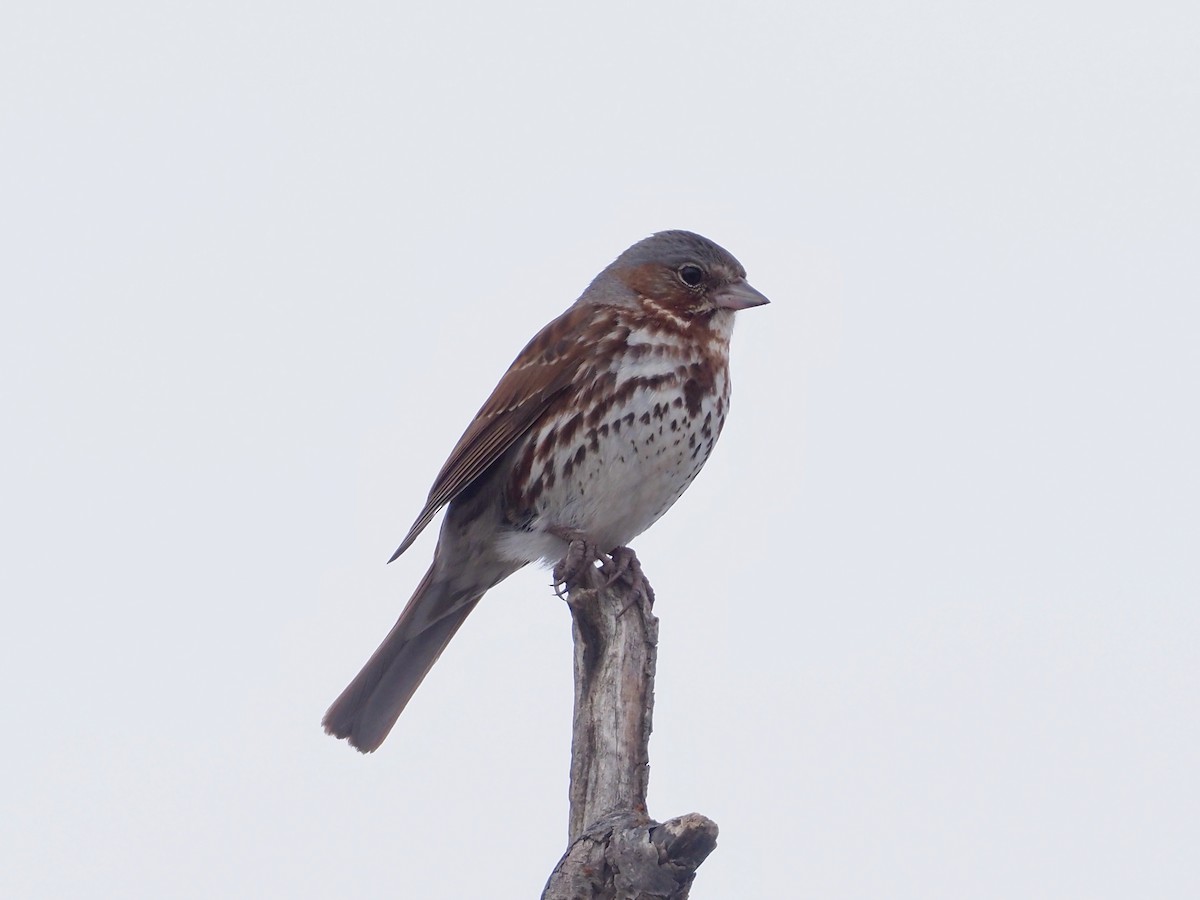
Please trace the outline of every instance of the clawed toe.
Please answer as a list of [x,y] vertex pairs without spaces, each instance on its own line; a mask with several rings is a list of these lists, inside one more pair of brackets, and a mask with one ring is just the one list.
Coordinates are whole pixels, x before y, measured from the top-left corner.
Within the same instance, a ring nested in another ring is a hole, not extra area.
[[[552,572],[552,586],[557,596],[564,601],[573,589],[584,587],[611,587],[619,582],[626,586],[631,605],[643,603],[647,610],[653,606],[655,595],[643,571],[635,552],[630,547],[618,547],[606,554],[590,541],[576,533],[562,535],[568,542],[567,552]],[[596,562],[601,565],[597,571]]]
[[644,573],[635,552],[630,547],[618,547],[612,551],[610,560],[602,567],[602,574],[607,575],[606,586],[611,586],[621,581],[628,585],[631,601],[630,605],[643,600],[649,608],[653,606],[655,595]]
[[610,587],[618,581],[632,574],[640,575],[641,567],[634,551],[627,547],[618,547],[613,550],[609,560],[601,568],[602,574],[607,576],[605,586]]
[[589,569],[594,570],[595,562],[603,557],[594,544],[582,538],[577,537],[570,539],[565,557],[552,570],[553,586],[556,595],[561,599],[565,599],[565,594],[575,587],[580,587]]

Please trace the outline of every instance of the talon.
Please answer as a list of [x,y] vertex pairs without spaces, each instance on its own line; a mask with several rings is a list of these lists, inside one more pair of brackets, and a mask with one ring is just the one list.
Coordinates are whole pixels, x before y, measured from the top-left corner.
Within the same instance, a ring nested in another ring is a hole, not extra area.
[[610,559],[612,565],[604,568],[605,575],[610,567],[615,569],[605,582],[605,587],[609,587],[636,569],[635,579],[640,573],[640,564],[633,550],[627,547],[617,547],[612,551]]
[[560,599],[565,599],[564,592],[570,592],[572,587],[583,586],[582,581],[589,572],[594,573],[596,561],[605,559],[603,554],[598,551],[595,545],[586,539],[577,535],[563,536],[569,541],[567,551],[562,560],[554,567],[552,575],[556,594]]
[[616,569],[607,580],[606,586],[610,586],[620,580],[624,580],[630,588],[631,602],[619,613],[622,614],[635,604],[643,601],[648,609],[652,608],[655,599],[653,590],[645,575],[634,551],[627,547],[617,547],[611,553],[612,566]]

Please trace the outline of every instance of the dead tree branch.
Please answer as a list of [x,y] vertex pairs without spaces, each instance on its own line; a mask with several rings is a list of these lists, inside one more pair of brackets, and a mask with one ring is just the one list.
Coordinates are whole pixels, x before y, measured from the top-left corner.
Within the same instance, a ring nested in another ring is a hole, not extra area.
[[577,580],[568,580],[568,601],[573,621],[575,696],[570,784],[569,847],[551,875],[541,900],[686,900],[697,868],[716,846],[717,825],[699,814],[690,814],[659,824],[648,817],[646,802],[649,772],[648,744],[651,733],[658,622],[651,609],[653,594],[632,552],[626,550],[605,561],[601,569],[586,565]]

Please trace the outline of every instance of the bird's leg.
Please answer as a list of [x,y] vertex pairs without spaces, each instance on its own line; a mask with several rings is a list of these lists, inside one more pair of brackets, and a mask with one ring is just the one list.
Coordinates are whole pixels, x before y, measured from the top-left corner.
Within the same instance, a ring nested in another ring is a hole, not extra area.
[[586,587],[585,579],[590,570],[594,573],[596,560],[604,560],[604,555],[592,541],[575,529],[560,528],[550,529],[551,533],[567,542],[567,549],[563,558],[552,570],[553,587],[557,596],[561,599],[574,588]]
[[653,606],[655,595],[643,571],[635,552],[630,547],[617,547],[611,551],[610,559],[602,565],[601,574],[607,576],[605,586],[610,586],[619,581],[624,581],[629,587],[632,598],[630,606],[639,601],[645,604],[647,611]]

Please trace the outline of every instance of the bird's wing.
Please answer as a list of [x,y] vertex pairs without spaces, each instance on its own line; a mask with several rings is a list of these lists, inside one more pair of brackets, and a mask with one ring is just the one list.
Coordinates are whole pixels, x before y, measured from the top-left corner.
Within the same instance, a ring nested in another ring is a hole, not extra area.
[[572,307],[541,330],[519,354],[455,446],[434,482],[425,505],[405,538],[388,562],[393,561],[407,549],[440,509],[456,497],[500,458],[522,436],[530,429],[552,400],[573,383],[588,346],[598,332],[595,309],[581,305]]

